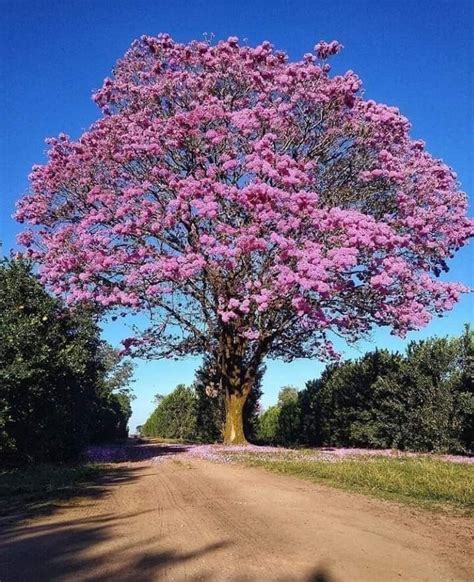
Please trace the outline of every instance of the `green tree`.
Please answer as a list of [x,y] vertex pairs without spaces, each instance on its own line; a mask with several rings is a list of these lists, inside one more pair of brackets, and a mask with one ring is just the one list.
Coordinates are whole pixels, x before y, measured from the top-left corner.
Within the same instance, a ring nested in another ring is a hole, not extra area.
[[96,418],[92,438],[96,442],[110,441],[119,438],[124,438],[128,436],[128,422],[132,413],[131,402],[134,398],[130,385],[133,380],[134,366],[130,361],[122,359],[118,351],[105,342],[101,342],[98,352],[99,366],[102,373],[102,381],[98,386],[98,395],[96,407]]
[[279,420],[281,409],[277,404],[269,408],[260,415],[258,424],[257,437],[259,442],[272,445],[279,444]]
[[273,406],[268,409],[259,417],[257,435],[259,441],[263,443],[272,444],[279,444],[287,446],[297,444],[301,439],[301,413],[299,403],[299,394],[298,389],[292,386],[285,386],[280,389],[278,397],[277,405]]
[[459,427],[459,439],[464,449],[470,451],[474,450],[474,333],[469,324],[467,324],[462,335],[459,340],[459,365],[460,373],[455,400],[455,417],[458,421]]
[[320,379],[309,382],[299,396],[300,418],[301,422],[300,441],[312,445],[377,447],[390,447],[423,451],[465,451],[472,448],[474,400],[472,385],[473,335],[469,327],[462,336],[453,338],[434,338],[410,343],[404,356],[379,349],[368,353],[360,359],[326,367]]
[[298,398],[298,389],[295,387],[289,385],[287,386],[283,386],[280,390],[278,396],[278,400],[277,405],[281,407],[286,404],[290,402],[297,402]]
[[0,390],[2,437],[1,448],[3,455],[25,460],[63,460],[76,456],[88,439],[90,426],[89,421],[93,417],[97,376],[96,363],[93,356],[98,344],[95,326],[91,319],[79,314],[69,314],[57,301],[50,297],[33,276],[28,264],[18,261],[3,261],[0,268]]
[[122,385],[126,367],[121,366],[116,359],[113,366],[107,363],[98,327],[91,313],[84,310],[69,311],[62,303],[49,295],[32,273],[31,267],[27,262],[3,260],[0,265],[0,454],[4,461],[64,461],[76,457],[95,434],[106,405],[114,409],[114,419],[121,418],[121,426],[126,425],[126,404],[117,386]]
[[474,399],[472,383],[473,333],[467,325],[461,337],[449,338],[433,338],[420,342],[412,342],[407,349],[406,366],[403,381],[406,388],[412,388],[407,403],[406,439],[407,447],[422,450],[468,450],[472,448],[473,417]]
[[184,384],[180,384],[169,394],[163,397],[161,401],[144,424],[142,428],[142,434],[145,436],[187,440],[193,440],[196,436],[196,397],[192,388],[186,387]]
[[280,411],[278,422],[278,434],[277,439],[279,443],[287,446],[296,444],[300,440],[301,422],[301,413],[299,405],[299,393],[297,388],[292,386],[285,386],[280,389],[278,397],[278,404]]

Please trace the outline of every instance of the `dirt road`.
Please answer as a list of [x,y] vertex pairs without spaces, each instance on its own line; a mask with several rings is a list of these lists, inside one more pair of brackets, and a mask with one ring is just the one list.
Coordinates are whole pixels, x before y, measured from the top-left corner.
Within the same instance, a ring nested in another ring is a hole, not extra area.
[[155,464],[145,461],[121,465],[117,474],[86,497],[67,502],[50,515],[4,527],[0,539],[0,582],[113,581],[147,582],[156,580],[171,581],[282,581],[301,580],[317,582],[471,581],[474,565],[469,554],[469,522],[463,518],[448,518],[318,486],[295,479],[267,473],[262,470],[218,464],[170,455],[164,460]]

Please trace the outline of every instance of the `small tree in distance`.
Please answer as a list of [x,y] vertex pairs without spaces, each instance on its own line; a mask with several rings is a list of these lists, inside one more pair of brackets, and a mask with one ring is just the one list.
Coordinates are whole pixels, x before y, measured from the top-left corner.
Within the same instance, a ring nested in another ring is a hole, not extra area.
[[328,58],[342,50],[339,42],[320,43],[300,61],[292,62],[267,41],[256,47],[242,46],[234,36],[213,46],[207,42],[175,43],[167,34],[136,40],[94,98],[104,115],[75,142],[63,134],[50,141],[49,163],[33,168],[30,193],[18,204],[17,219],[35,225],[19,237],[41,264],[42,280],[72,303],[90,302],[104,309],[146,311],[152,315],[149,329],[126,342],[126,348],[138,355],[160,358],[212,353],[226,401],[225,442],[245,443],[242,410],[255,382],[256,372],[265,358],[325,357],[334,355],[331,333],[353,341],[377,325],[389,326],[399,335],[427,324],[432,316],[451,308],[465,287],[436,279],[452,255],[473,233],[473,222],[466,217],[466,200],[450,168],[425,152],[423,143],[409,138],[410,124],[397,109],[362,98],[360,80],[352,71],[331,77]]
[[196,436],[196,397],[193,390],[183,384],[179,384],[174,390],[160,399],[155,410],[152,413],[141,428],[141,435],[146,436],[186,440],[193,440]]
[[283,406],[292,402],[296,402],[298,399],[298,388],[290,385],[286,385],[281,388],[278,395],[278,406]]

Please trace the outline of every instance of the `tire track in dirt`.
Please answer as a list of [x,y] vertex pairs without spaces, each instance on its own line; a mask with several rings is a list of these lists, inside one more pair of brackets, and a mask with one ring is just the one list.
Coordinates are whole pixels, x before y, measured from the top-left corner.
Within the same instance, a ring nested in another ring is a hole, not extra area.
[[[268,577],[276,576],[273,552],[273,544],[266,543],[265,535],[266,531],[262,530],[260,519],[253,519],[249,515],[243,523],[241,510],[237,514],[235,509],[237,502],[228,499],[223,491],[217,487],[215,483],[206,482],[202,473],[202,468],[197,464],[184,464],[185,470],[173,471],[173,478],[175,490],[180,491],[189,521],[198,518],[205,524],[205,532],[211,531],[221,535],[224,542],[228,542],[231,547],[238,548],[233,553],[237,551],[244,564],[255,548],[259,547],[260,555],[259,559],[260,567],[264,567]],[[286,580],[291,579],[291,572],[283,572],[279,566],[279,575],[285,575]],[[207,486],[201,485],[205,481]]]
[[13,526],[0,535],[0,582],[119,582],[186,581],[279,582],[324,580],[330,582],[468,582],[473,566],[469,536],[473,530],[472,521],[462,518],[439,516],[269,473],[256,469],[218,464],[179,456],[162,460],[116,465],[122,477],[104,484],[105,491],[65,504],[51,515]]

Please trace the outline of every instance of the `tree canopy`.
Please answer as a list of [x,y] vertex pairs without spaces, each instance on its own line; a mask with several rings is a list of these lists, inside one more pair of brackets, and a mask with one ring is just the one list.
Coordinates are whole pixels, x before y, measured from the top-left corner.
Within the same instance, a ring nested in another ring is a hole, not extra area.
[[197,429],[196,424],[196,397],[192,389],[181,383],[169,394],[161,398],[157,406],[141,428],[141,434],[145,436],[184,440],[192,440],[196,438]]
[[473,233],[473,221],[465,216],[467,203],[451,168],[425,151],[423,142],[411,139],[409,121],[395,108],[363,98],[361,81],[352,71],[332,76],[328,59],[343,48],[336,42],[321,42],[300,61],[292,62],[267,41],[256,47],[244,46],[234,36],[214,45],[206,42],[176,43],[167,35],[141,37],[135,42],[94,97],[103,114],[76,142],[64,134],[50,141],[49,163],[33,168],[30,193],[18,204],[17,219],[34,225],[19,237],[42,266],[41,279],[70,302],[90,302],[101,308],[144,310],[152,315],[150,326],[139,338],[128,338],[126,347],[151,357],[174,357],[189,354],[215,355],[228,405],[226,440],[243,441],[242,410],[262,359],[333,356],[332,332],[352,341],[376,325],[387,325],[400,335],[427,324],[432,316],[451,308],[465,287],[437,279],[450,257]]

